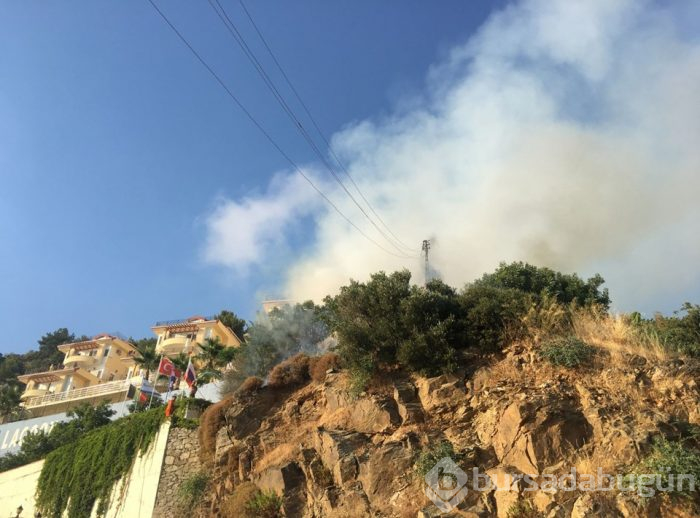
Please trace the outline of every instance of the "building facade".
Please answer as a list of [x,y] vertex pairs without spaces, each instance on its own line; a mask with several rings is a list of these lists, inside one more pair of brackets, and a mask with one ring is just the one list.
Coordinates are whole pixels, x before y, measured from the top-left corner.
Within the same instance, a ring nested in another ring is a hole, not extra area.
[[187,319],[175,321],[160,322],[151,328],[157,338],[156,353],[171,357],[183,353],[190,355],[198,352],[198,344],[204,343],[208,339],[218,339],[225,347],[237,347],[241,345],[242,341],[234,332],[215,317],[194,316]]
[[64,353],[63,364],[47,371],[22,375],[17,378],[27,386],[21,397],[22,405],[35,417],[63,412],[80,403],[87,402],[92,404],[103,401],[115,402],[126,397],[129,388],[136,380],[131,379],[138,373],[133,359],[137,351],[131,343],[111,335],[103,334],[96,336],[92,339],[58,346],[58,350]]

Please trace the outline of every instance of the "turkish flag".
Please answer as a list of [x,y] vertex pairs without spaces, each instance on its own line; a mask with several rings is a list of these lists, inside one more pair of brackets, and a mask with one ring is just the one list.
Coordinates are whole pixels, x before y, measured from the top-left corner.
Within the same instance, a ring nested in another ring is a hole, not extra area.
[[177,369],[169,358],[163,356],[160,361],[158,369],[158,374],[170,377],[171,376],[175,376],[176,378],[180,378],[181,374],[179,370]]

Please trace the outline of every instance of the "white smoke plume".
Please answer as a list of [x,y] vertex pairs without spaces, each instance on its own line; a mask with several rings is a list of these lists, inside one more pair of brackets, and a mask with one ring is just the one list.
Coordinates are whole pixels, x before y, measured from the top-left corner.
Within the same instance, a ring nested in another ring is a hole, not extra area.
[[[617,309],[661,309],[663,297],[673,296],[673,304],[700,296],[698,269],[700,256],[700,51],[698,10],[680,2],[661,7],[647,2],[619,0],[530,0],[509,6],[491,17],[466,44],[452,50],[447,60],[428,71],[425,99],[382,120],[363,121],[333,136],[333,145],[357,183],[395,233],[419,252],[422,239],[435,238],[430,260],[446,282],[458,286],[494,269],[500,261],[522,260],[587,275],[599,271],[607,280]],[[312,210],[316,224],[315,242],[288,266],[286,296],[301,300],[332,294],[351,277],[362,280],[374,271],[410,268],[419,283],[422,279],[422,260],[393,258],[369,243],[322,203],[309,204],[315,193],[292,172],[264,196],[239,202],[227,200],[208,220],[207,259],[237,268],[265,258],[294,217]],[[321,184],[342,209],[378,241],[382,239],[338,188],[328,181]],[[275,214],[271,231],[269,218],[260,216],[260,207]]]

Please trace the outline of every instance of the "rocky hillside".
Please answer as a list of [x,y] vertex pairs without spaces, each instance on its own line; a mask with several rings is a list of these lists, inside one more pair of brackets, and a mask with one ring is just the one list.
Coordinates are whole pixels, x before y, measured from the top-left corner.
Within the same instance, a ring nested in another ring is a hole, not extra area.
[[307,380],[286,386],[249,386],[237,395],[210,408],[201,421],[202,460],[212,467],[213,488],[201,510],[202,516],[275,516],[275,503],[254,513],[242,493],[255,487],[280,494],[282,514],[288,517],[430,517],[441,513],[426,495],[424,473],[446,452],[469,476],[465,500],[446,516],[491,517],[598,517],[698,516],[692,507],[698,503],[697,492],[683,498],[661,494],[644,500],[633,491],[586,492],[581,490],[531,491],[522,479],[499,490],[472,490],[473,467],[502,485],[505,475],[532,474],[540,484],[548,475],[595,474],[598,467],[608,474],[632,474],[663,453],[663,445],[679,446],[673,452],[697,452],[700,421],[699,362],[596,345],[592,358],[576,368],[561,367],[544,360],[535,345],[515,344],[496,357],[474,359],[458,374],[427,378],[395,372],[373,382],[367,391],[352,397],[347,372],[329,369],[322,381]]

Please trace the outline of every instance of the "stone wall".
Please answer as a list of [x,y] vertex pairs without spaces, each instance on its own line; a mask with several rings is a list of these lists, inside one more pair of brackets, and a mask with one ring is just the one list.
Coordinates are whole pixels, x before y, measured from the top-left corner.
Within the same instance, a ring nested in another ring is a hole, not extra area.
[[172,518],[176,516],[175,510],[177,498],[177,490],[181,483],[191,475],[201,469],[201,465],[199,457],[199,442],[197,429],[192,430],[181,428],[171,428],[165,452],[156,501],[153,513],[153,517],[164,518]]

